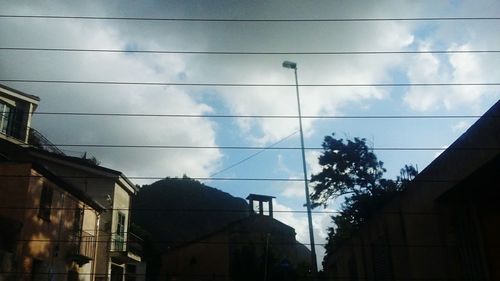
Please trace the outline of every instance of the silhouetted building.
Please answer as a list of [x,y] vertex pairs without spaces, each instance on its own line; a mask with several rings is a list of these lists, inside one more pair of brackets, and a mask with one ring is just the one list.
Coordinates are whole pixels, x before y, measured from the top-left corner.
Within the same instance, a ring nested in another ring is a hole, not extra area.
[[335,249],[324,263],[324,268],[330,280],[500,280],[500,253],[499,249],[500,225],[500,154],[500,101],[494,106],[416,177],[399,196],[384,206],[367,221],[355,235],[341,245],[334,245]]
[[[229,224],[223,228],[200,238],[169,250],[163,255],[161,272],[162,280],[301,280],[298,276],[303,277],[308,274],[310,267],[310,251],[295,239],[295,229],[273,218],[272,197],[262,195],[250,194],[247,198],[250,202],[250,216]],[[258,203],[259,208],[256,214],[252,207],[254,202]],[[268,204],[267,209],[264,208],[264,203]]]

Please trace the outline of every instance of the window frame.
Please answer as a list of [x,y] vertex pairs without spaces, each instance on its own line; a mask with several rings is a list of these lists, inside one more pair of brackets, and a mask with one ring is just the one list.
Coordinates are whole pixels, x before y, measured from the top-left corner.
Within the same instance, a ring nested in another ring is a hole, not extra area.
[[0,133],[7,135],[10,135],[10,127],[12,122],[12,118],[14,107],[11,105],[7,103],[2,100],[0,100]]
[[38,213],[38,217],[46,221],[50,221],[50,217],[52,212],[53,194],[53,188],[48,185],[47,183],[43,183],[42,188],[42,190],[40,196],[39,208]]

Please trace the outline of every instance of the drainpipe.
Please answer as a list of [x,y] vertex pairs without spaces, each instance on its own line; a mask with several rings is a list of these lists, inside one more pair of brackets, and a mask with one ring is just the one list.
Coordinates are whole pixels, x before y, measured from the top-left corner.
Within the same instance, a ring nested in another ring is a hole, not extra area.
[[95,266],[97,255],[98,245],[97,241],[99,240],[99,227],[100,213],[94,210],[94,212],[96,216],[94,231],[94,235],[95,239],[94,244],[95,244],[93,256],[93,260],[91,270],[91,280],[94,281],[95,281]]

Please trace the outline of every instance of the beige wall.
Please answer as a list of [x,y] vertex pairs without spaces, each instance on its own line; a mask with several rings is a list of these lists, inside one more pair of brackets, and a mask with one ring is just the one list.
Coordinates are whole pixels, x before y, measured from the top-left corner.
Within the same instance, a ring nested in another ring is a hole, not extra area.
[[[24,273],[17,280],[30,280],[34,258],[40,261],[55,274],[53,280],[66,280],[64,273],[73,268],[78,271],[81,276],[91,276],[93,265],[92,261],[80,269],[75,263],[68,261],[68,255],[75,246],[73,229],[76,207],[84,209],[83,224],[83,230],[95,236],[97,232],[96,225],[98,217],[98,213],[87,205],[31,168],[31,164],[0,164],[0,175],[2,179],[2,193],[0,200],[0,216],[16,220],[22,223],[15,254],[18,264],[16,271]],[[44,184],[53,189],[50,220],[44,219],[38,216],[42,188]],[[18,207],[14,210],[7,207]]]

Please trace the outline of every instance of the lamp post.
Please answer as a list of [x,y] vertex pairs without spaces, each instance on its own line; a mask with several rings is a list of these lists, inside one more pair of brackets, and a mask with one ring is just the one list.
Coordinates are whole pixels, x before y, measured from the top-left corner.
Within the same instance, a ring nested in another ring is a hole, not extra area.
[[301,111],[299,91],[297,71],[297,63],[289,61],[284,61],[281,65],[285,68],[293,69],[294,70],[296,86],[296,92],[298,111],[299,126],[300,130],[301,147],[303,167],[304,180],[306,201],[306,206],[307,210],[309,231],[311,250],[311,260],[314,277],[318,271],[317,264],[315,246],[313,228],[312,221],[311,206],[309,194],[308,181],[307,171],[305,157],[304,141],[302,123]]

